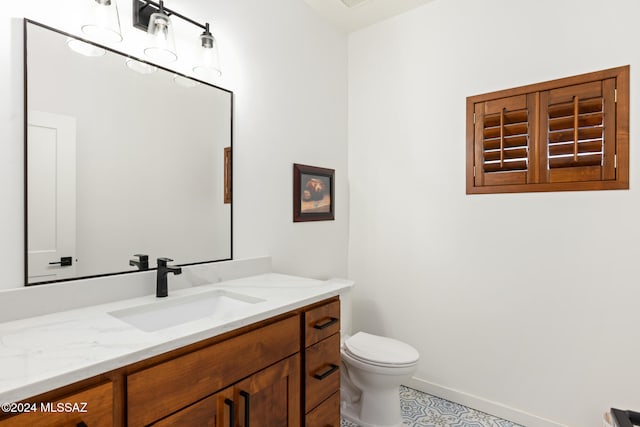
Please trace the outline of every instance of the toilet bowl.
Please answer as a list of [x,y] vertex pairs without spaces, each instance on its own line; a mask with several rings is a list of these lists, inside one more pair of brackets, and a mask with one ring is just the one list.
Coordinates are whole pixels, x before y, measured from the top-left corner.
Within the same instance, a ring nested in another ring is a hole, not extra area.
[[354,335],[345,339],[341,349],[342,368],[341,373],[341,413],[344,418],[363,427],[399,427],[403,426],[400,408],[399,388],[401,384],[409,379],[416,370],[419,357],[418,351],[410,345],[394,339],[360,332]]

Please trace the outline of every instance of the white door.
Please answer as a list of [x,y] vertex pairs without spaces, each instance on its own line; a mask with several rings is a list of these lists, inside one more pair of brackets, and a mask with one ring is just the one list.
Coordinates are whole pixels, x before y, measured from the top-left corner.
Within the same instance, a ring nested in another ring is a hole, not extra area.
[[[28,210],[27,221],[28,283],[33,283],[75,277],[76,251],[76,119],[72,117],[37,111],[28,111],[27,174],[27,196]],[[62,258],[71,258],[71,265],[63,265]]]

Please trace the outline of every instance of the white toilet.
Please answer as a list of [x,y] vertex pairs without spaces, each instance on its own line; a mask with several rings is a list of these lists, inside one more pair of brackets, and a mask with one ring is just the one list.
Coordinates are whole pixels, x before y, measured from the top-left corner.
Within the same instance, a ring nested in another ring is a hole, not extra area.
[[399,386],[411,377],[416,370],[419,357],[418,351],[410,345],[394,339],[374,335],[363,332],[359,332],[345,339],[341,351],[342,366],[341,373],[341,413],[344,418],[363,427],[403,427],[400,408]]

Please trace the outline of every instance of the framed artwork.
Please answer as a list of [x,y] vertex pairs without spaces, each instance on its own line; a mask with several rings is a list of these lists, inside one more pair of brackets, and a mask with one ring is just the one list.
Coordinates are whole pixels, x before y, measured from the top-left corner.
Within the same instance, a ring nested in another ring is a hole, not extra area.
[[293,164],[293,222],[299,222],[329,220],[334,220],[334,212],[335,208],[334,195],[334,178],[335,170],[298,164]]

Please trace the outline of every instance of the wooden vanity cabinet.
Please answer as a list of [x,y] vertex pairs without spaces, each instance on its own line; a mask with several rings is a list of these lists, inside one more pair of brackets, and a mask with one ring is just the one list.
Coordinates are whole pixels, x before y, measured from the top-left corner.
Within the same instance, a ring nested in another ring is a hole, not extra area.
[[16,415],[0,415],[0,427],[122,427],[157,426],[264,427],[340,427],[339,400],[340,362],[339,321],[340,308],[338,296],[322,302],[295,310],[255,324],[173,350],[40,395],[22,402],[87,403],[87,412],[27,413]]
[[340,397],[339,393],[340,383],[340,300],[336,298],[331,301],[306,310],[303,314],[303,325],[305,333],[303,350],[305,363],[304,376],[304,397],[305,427],[340,427]]

